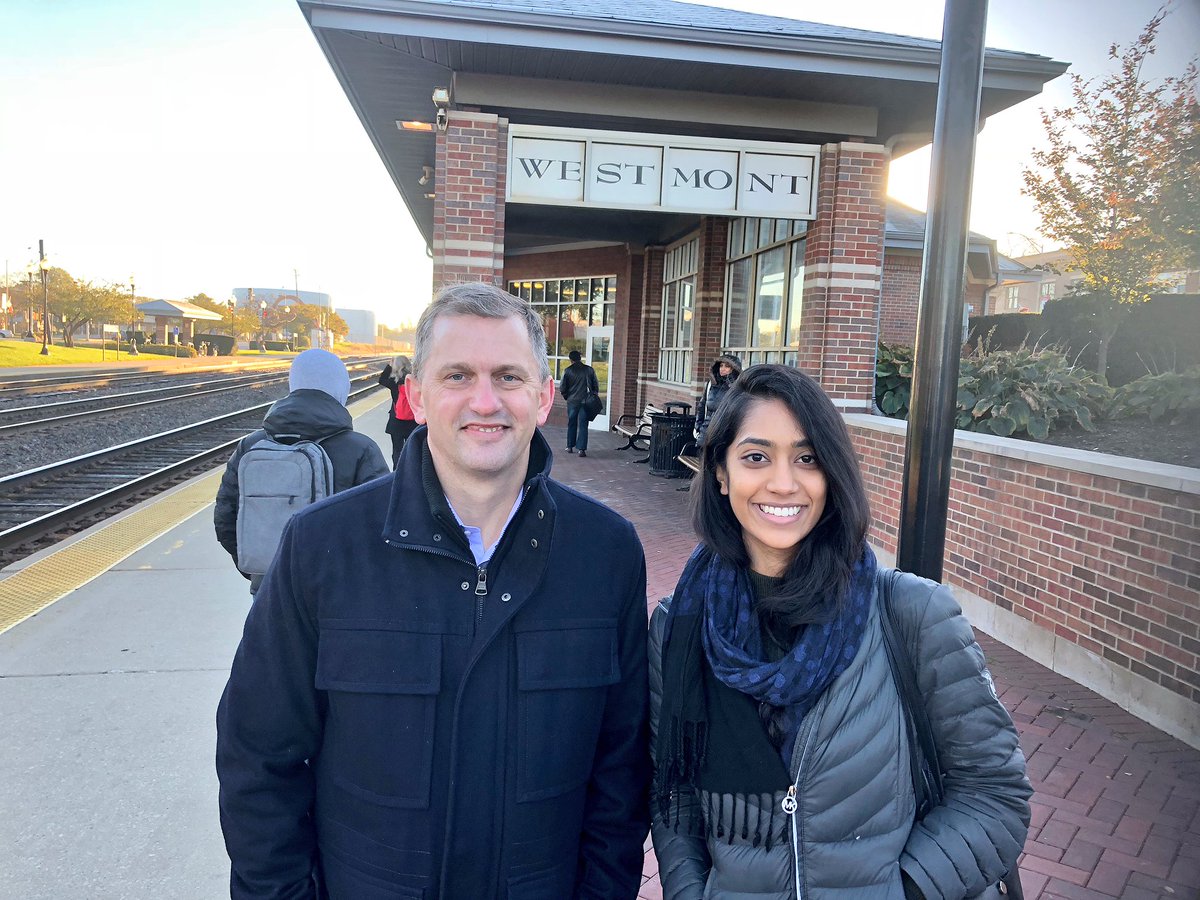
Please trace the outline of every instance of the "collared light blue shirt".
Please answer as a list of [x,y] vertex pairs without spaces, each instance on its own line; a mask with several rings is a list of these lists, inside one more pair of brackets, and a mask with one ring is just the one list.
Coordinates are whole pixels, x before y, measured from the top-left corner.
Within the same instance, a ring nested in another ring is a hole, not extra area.
[[490,547],[484,548],[481,529],[464,523],[447,496],[447,503],[468,541],[477,566],[481,566],[488,562],[516,513],[525,494],[526,489],[522,488],[517,497],[496,541]]

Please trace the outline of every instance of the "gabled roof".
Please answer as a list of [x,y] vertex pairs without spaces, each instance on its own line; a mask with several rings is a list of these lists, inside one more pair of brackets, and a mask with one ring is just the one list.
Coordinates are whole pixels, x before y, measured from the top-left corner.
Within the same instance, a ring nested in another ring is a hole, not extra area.
[[[525,124],[812,143],[852,139],[893,145],[895,156],[931,141],[940,54],[939,41],[838,27],[666,0],[297,0],[317,40],[427,242],[432,241],[432,205],[418,181],[435,156],[435,134],[398,130],[398,120],[433,121],[432,88],[450,87],[453,104],[467,105]],[[1068,67],[1044,56],[1003,50],[986,51],[980,115],[984,118],[1039,93],[1045,83]],[[516,238],[524,223],[517,216],[505,223],[508,234]]]
[[169,317],[210,321],[221,321],[223,316],[185,301],[152,300],[136,304],[136,308],[145,315],[160,317]]
[[[886,203],[884,245],[886,249],[923,251],[926,223],[926,213],[909,206],[888,196]],[[969,231],[967,263],[971,275],[975,280],[994,283],[1000,270],[1000,255],[997,251],[995,240],[977,232]]]

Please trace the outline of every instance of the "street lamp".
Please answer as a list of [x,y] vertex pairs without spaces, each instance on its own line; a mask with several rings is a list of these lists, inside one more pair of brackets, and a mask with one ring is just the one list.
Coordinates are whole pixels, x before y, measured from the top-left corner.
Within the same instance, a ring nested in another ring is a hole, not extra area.
[[26,265],[26,271],[28,279],[27,288],[27,329],[24,337],[28,340],[34,339],[33,326],[33,277],[37,267],[32,261]]
[[136,293],[134,275],[130,274],[131,304],[131,313],[129,341],[130,346],[128,353],[129,356],[137,356],[139,352],[137,346],[135,336],[135,326],[137,314],[136,299]]
[[49,330],[48,299],[48,285],[50,264],[45,255],[43,241],[39,239],[39,262],[43,291],[43,343],[40,354],[44,356],[50,356],[49,346],[52,342]]
[[266,354],[265,345],[266,335],[265,316],[267,305],[266,300],[260,300],[259,304],[260,312],[260,353]]

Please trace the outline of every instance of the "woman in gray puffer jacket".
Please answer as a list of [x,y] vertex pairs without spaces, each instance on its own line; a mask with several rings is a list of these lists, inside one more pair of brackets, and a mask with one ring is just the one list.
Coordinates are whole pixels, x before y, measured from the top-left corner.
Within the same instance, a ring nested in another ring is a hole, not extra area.
[[904,709],[882,643],[876,584],[893,573],[879,567],[865,540],[870,511],[850,438],[840,415],[815,381],[790,367],[766,365],[749,368],[726,395],[709,429],[693,494],[693,523],[702,541],[689,560],[673,595],[654,611],[650,628],[651,708],[655,770],[652,832],[665,900],[787,900],[894,900],[999,896],[998,881],[1015,867],[1029,823],[1030,788],[1013,723],[996,696],[973,632],[946,587],[908,574],[897,576],[891,593],[897,636],[912,662],[932,725],[945,789],[943,802],[917,819]]

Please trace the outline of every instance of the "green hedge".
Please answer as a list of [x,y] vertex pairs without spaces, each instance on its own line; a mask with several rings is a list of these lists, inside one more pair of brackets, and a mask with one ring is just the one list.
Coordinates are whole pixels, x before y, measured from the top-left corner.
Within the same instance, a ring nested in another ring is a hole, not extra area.
[[167,356],[176,356],[181,358],[198,356],[197,351],[191,347],[183,344],[175,345],[163,345],[148,343],[143,345],[139,345],[139,352]]

